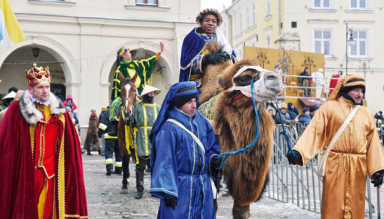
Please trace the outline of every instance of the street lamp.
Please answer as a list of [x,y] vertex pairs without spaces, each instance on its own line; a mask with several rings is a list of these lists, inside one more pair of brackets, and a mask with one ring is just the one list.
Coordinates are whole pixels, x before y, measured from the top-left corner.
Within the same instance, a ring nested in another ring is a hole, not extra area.
[[[348,75],[348,45],[351,46],[357,45],[356,44],[356,42],[353,38],[353,34],[352,29],[348,29],[348,23],[346,23],[346,75]],[[350,38],[348,40],[348,36],[349,34]]]

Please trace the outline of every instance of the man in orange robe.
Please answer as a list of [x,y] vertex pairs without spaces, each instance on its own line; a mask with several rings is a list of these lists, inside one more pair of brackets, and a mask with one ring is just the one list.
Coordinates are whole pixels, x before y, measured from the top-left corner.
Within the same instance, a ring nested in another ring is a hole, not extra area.
[[[323,192],[322,199],[321,218],[325,219],[332,218],[364,218],[365,206],[366,179],[368,174],[376,187],[382,185],[384,164],[384,154],[376,128],[374,117],[367,107],[361,106],[356,114],[340,136],[331,150],[326,161],[325,175],[323,179]],[[356,75],[348,75],[339,80],[335,89],[327,100],[319,109],[314,116],[311,122],[293,149],[295,156],[291,153],[288,154],[288,159],[291,164],[296,164],[303,165],[316,156],[320,150],[326,150],[334,136],[352,111],[356,105],[362,105],[362,101],[365,91],[365,84],[364,77]]]
[[0,126],[0,158],[3,164],[0,170],[0,218],[62,219],[67,218],[87,218],[87,209],[80,144],[74,125],[60,100],[50,92],[50,70],[35,66],[27,72],[28,89],[23,96],[9,107]]

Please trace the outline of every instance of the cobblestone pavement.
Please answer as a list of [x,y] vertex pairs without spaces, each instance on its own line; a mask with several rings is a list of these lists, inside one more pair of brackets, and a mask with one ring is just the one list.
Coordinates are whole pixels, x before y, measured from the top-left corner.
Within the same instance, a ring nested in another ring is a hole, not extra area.
[[[105,176],[105,159],[95,153],[91,156],[83,155],[83,159],[89,218],[94,219],[124,218],[135,219],[152,219],[156,218],[159,204],[159,199],[150,196],[149,192],[150,182],[150,173],[145,174],[144,184],[145,190],[143,198],[137,201],[134,197],[136,193],[135,182],[135,166],[130,162],[130,171],[131,175],[130,179],[129,194],[120,194],[122,176],[119,175]],[[260,202],[251,204],[251,218],[266,218],[270,219],[274,218],[311,219],[320,218],[319,214],[304,210],[291,203],[283,203],[267,198],[263,198]],[[222,197],[218,198],[219,204],[219,209],[217,215],[217,219],[231,218],[231,212],[233,201],[231,197]]]

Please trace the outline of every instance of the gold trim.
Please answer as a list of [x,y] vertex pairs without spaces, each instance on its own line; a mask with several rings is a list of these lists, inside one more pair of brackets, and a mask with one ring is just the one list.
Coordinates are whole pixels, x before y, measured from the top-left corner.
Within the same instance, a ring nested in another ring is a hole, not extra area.
[[58,178],[57,176],[58,182],[58,203],[59,219],[65,219],[65,169],[65,165],[64,167],[65,161],[64,152],[65,132],[65,118],[63,114],[60,114],[59,117],[60,121],[62,121],[63,125],[63,131],[61,139],[61,144],[58,159]]
[[371,176],[376,172],[380,170],[384,170],[384,167],[379,167],[381,168],[378,168],[372,171],[371,172],[369,175],[372,180],[372,177]]
[[67,215],[66,213],[65,217],[76,218],[76,217],[81,218],[88,218],[88,216],[72,215]]
[[32,125],[30,127],[30,134],[31,142],[32,158],[33,162],[34,160],[34,156],[35,154],[34,149],[34,145],[35,141],[34,143],[35,131],[35,127],[36,126]]

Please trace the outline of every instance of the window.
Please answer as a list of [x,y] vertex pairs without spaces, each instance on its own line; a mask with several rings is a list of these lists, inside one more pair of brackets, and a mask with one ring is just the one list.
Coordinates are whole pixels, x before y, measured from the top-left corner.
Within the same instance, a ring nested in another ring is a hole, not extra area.
[[271,36],[270,35],[266,35],[266,48],[271,48]]
[[249,8],[246,9],[246,15],[247,19],[246,23],[247,21],[247,30],[250,26],[250,19]]
[[242,30],[242,13],[240,13],[239,16],[238,23],[239,21],[238,26],[238,34],[241,34]]
[[227,27],[225,22],[222,23],[223,30],[223,34],[228,40],[227,33]]
[[318,53],[322,53],[326,56],[331,56],[331,48],[332,50],[331,39],[332,31],[330,30],[315,30],[314,33],[314,52]]
[[297,22],[296,21],[292,21],[291,24],[291,28],[297,28]]
[[252,4],[252,26],[255,25],[256,21],[256,9],[255,4]]
[[[236,27],[234,28],[232,28],[234,33],[233,32],[233,36],[237,36],[238,30],[237,32],[238,28]],[[237,17],[235,16],[234,16],[234,20],[233,25],[234,23],[235,25],[237,21]],[[231,26],[233,27],[234,25]]]
[[368,0],[350,0],[350,8],[355,9],[364,9],[368,8],[367,5],[368,1],[367,3]]
[[332,0],[314,0],[314,8],[330,8],[330,1]]
[[357,43],[353,46],[350,46],[349,51],[349,55],[352,57],[367,57],[368,55],[368,50],[367,52],[368,46],[368,31],[366,30],[357,30],[352,32],[353,34],[353,38],[356,42]]
[[136,0],[136,4],[139,5],[157,5],[158,3],[158,1],[156,0]]
[[266,0],[266,17],[270,16],[271,14],[271,0]]

